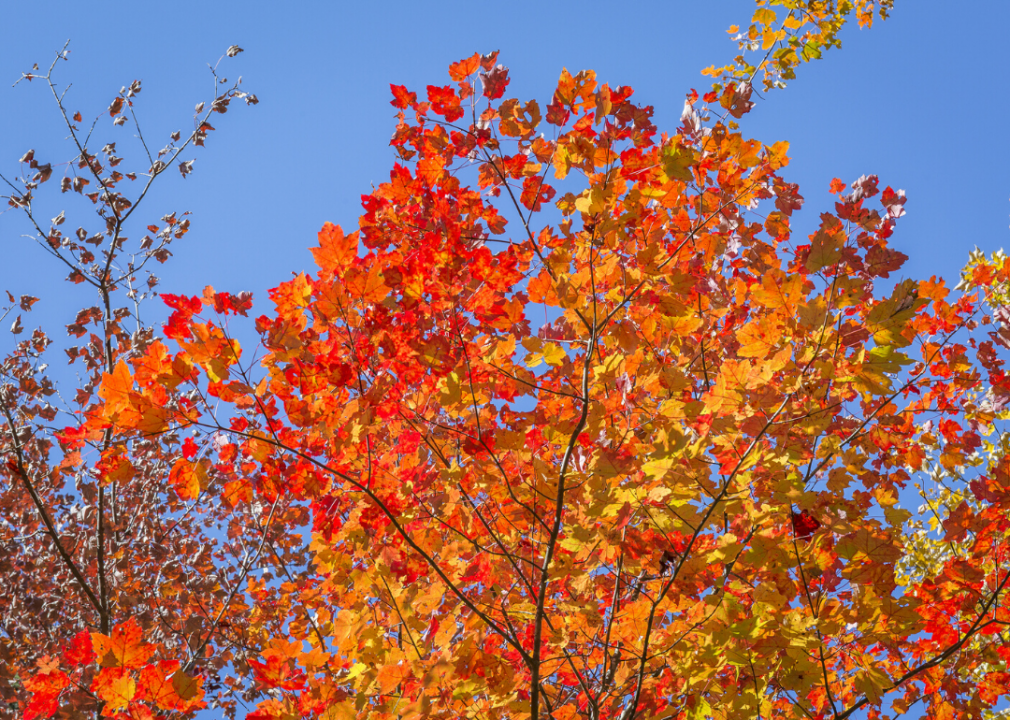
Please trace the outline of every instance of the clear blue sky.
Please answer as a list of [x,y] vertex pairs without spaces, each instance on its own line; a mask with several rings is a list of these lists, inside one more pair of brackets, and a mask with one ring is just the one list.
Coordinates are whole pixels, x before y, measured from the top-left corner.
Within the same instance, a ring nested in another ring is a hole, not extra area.
[[[47,66],[55,50],[71,38],[71,62],[59,65],[59,78],[74,82],[67,103],[90,119],[108,105],[119,87],[139,77],[144,83],[137,108],[149,143],[159,146],[173,129],[190,129],[193,104],[209,94],[207,65],[235,43],[247,51],[223,64],[226,75],[242,74],[261,104],[220,116],[206,148],[195,151],[195,172],[185,181],[175,172],[161,180],[140,221],[145,225],[171,210],[192,210],[193,230],[173,248],[176,257],[158,270],[165,291],[197,293],[207,283],[226,290],[253,290],[261,308],[265,289],[312,265],[308,249],[325,220],[353,227],[359,213],[359,196],[387,177],[394,158],[387,143],[395,124],[387,87],[390,81],[423,91],[425,84],[445,84],[447,64],[475,52],[499,49],[513,79],[507,95],[547,100],[562,67],[595,69],[602,81],[634,86],[637,100],[655,105],[659,129],[674,130],[687,89],[706,85],[698,70],[735,54],[725,29],[750,18],[751,0],[636,2],[561,1],[553,2],[301,2],[123,3],[36,2],[7,4],[0,39],[0,172],[14,174],[17,159],[30,147],[52,162],[69,157],[51,100],[38,83],[9,86],[33,61]],[[788,89],[773,93],[746,118],[745,132],[764,141],[789,140],[793,162],[785,176],[800,183],[808,204],[798,227],[808,229],[831,203],[826,187],[833,176],[848,181],[868,172],[909,193],[908,211],[893,241],[911,257],[905,275],[955,277],[974,244],[991,251],[1008,243],[1010,140],[1000,120],[1007,115],[1006,56],[994,33],[1010,25],[1010,3],[983,0],[964,13],[939,0],[898,0],[892,19],[867,32],[848,27],[843,48],[806,67]],[[63,273],[19,235],[28,229],[14,212],[0,214],[4,261],[0,266],[0,289],[43,297],[29,321],[67,324],[69,309],[57,310],[76,289],[52,282]],[[107,116],[100,123],[100,139],[117,138],[121,156],[137,158],[132,126],[113,129]],[[61,197],[46,193],[55,216]]]

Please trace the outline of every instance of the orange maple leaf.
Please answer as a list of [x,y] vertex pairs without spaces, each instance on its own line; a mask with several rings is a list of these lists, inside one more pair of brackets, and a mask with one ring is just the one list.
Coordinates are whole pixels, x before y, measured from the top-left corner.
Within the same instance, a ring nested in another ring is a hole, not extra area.
[[125,362],[119,361],[111,374],[103,373],[101,385],[98,394],[105,402],[103,410],[103,417],[108,420],[114,420],[116,415],[130,406],[133,389],[133,379]]
[[113,711],[125,709],[133,699],[136,693],[136,682],[125,667],[104,667],[95,677],[92,682],[91,687],[95,694],[106,703],[105,711]]
[[135,618],[130,618],[125,622],[113,628],[111,636],[107,636],[100,633],[92,633],[91,637],[95,653],[102,667],[140,668],[154,652],[154,646],[141,641],[142,631]]

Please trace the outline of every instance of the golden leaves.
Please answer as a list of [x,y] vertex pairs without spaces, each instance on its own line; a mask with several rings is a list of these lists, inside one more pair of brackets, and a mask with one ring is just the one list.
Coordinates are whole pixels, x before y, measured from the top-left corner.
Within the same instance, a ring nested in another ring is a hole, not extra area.
[[503,101],[499,106],[498,111],[500,119],[500,130],[504,136],[515,137],[526,139],[532,137],[538,127],[542,117],[538,103],[534,100],[528,101],[524,106],[520,106],[519,101],[515,99]]
[[838,35],[854,10],[859,27],[871,27],[875,16],[886,20],[894,0],[856,0],[850,3],[825,3],[812,5],[804,0],[780,0],[777,12],[762,4],[757,7],[746,30],[733,25],[730,32],[739,45],[741,52],[732,63],[719,68],[711,67],[704,72],[723,83],[761,77],[765,89],[781,87],[795,76],[795,68],[802,63],[820,58],[824,50],[842,45]]
[[595,72],[591,70],[580,71],[577,75],[573,76],[565,67],[559,78],[557,88],[554,94],[554,102],[567,106],[574,111],[587,110],[595,107],[596,101],[594,93],[597,85]]
[[527,367],[532,368],[539,366],[542,362],[554,366],[560,366],[568,360],[567,354],[563,348],[556,343],[549,342],[545,343],[540,342],[535,338],[528,338],[523,341],[523,344],[530,353],[526,358],[525,363]]
[[694,150],[689,146],[676,143],[676,139],[662,148],[662,169],[667,178],[679,180],[685,182],[691,182],[694,178],[692,169],[697,163],[699,158]]
[[366,270],[355,267],[350,268],[343,274],[343,283],[348,293],[364,302],[378,303],[385,299],[390,292],[390,288],[385,285],[381,270],[376,264]]
[[776,319],[751,321],[737,332],[736,336],[741,345],[738,351],[738,355],[745,358],[762,358],[772,354],[777,348],[783,337],[783,328]]

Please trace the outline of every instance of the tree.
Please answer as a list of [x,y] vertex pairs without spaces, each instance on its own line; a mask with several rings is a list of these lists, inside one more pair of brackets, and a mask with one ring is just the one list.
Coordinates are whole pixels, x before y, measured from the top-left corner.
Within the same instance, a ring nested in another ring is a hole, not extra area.
[[[18,313],[11,328],[15,348],[3,358],[0,394],[0,441],[3,482],[0,492],[0,689],[4,702],[0,716],[13,718],[20,702],[26,718],[47,717],[62,705],[72,718],[94,711],[113,711],[135,696],[155,706],[180,711],[203,706],[202,694],[228,690],[221,703],[231,716],[247,688],[236,675],[220,671],[242,665],[259,644],[249,637],[251,620],[243,591],[244,576],[261,562],[254,539],[261,530],[259,513],[249,506],[238,507],[222,488],[207,488],[198,496],[174,491],[168,471],[177,458],[190,455],[193,445],[174,434],[126,439],[85,419],[102,393],[102,377],[124,358],[138,358],[156,334],[141,318],[140,307],[159,284],[150,267],[171,257],[170,244],[184,237],[191,223],[184,213],[150,214],[144,202],[151,187],[174,167],[185,177],[194,166],[182,153],[207,142],[213,116],[227,111],[233,100],[257,101],[213,71],[214,94],[196,107],[191,133],[175,132],[160,151],[147,145],[136,110],[141,82],[127,84],[89,125],[68,104],[76,101],[58,81],[57,65],[70,55],[64,46],[46,72],[35,68],[21,79],[50,91],[68,132],[69,161],[51,162],[30,149],[21,159],[17,175],[0,177],[8,189],[7,202],[23,219],[52,264],[39,266],[69,273],[67,280],[86,294],[83,308],[66,307],[68,345],[37,329],[26,333],[27,315],[39,298],[8,296],[3,318]],[[49,369],[64,352],[77,376],[67,385],[67,372]],[[123,159],[133,147],[115,136],[135,127],[137,160]],[[293,559],[291,541],[281,537],[272,545],[281,558]],[[225,53],[230,58],[242,51],[234,46]],[[60,671],[61,659],[75,669]]]
[[[1007,306],[1005,257],[974,254],[956,294],[941,280],[897,280],[905,256],[888,245],[906,198],[871,175],[830,185],[838,200],[809,238],[795,238],[789,225],[804,199],[785,177],[787,146],[746,139],[736,123],[751,109],[755,81],[769,91],[789,81],[798,65],[831,46],[850,12],[866,25],[892,4],[786,2],[757,8],[734,64],[711,70],[713,89],[688,96],[677,134],[660,134],[629,88],[599,84],[593,72],[563,73],[549,104],[503,99],[510,79],[494,53],[454,62],[449,86],[428,86],[425,101],[405,87],[391,86],[398,115],[391,178],[364,197],[357,232],[325,225],[313,251],[319,272],[299,275],[270,292],[274,310],[255,319],[262,351],[244,356],[227,317],[248,312],[249,299],[209,288],[202,297],[162,295],[173,311],[161,337],[109,359],[79,424],[63,432],[135,453],[149,445],[162,461],[161,492],[195,504],[220,497],[221,518],[241,517],[271,570],[247,577],[245,590],[216,605],[243,622],[244,642],[259,653],[227,668],[238,679],[248,673],[268,695],[249,718],[440,717],[578,718],[813,717],[902,714],[920,702],[929,717],[981,716],[1007,693],[1006,510],[1010,497],[1005,442],[994,437],[1010,397],[998,346],[1010,347]],[[61,703],[59,679],[95,671],[90,655],[50,662],[31,678],[32,702]],[[97,677],[124,682],[145,672],[113,654]],[[903,508],[917,480],[933,525]],[[166,663],[179,647],[147,637],[153,656]],[[116,708],[135,713],[149,695],[125,693]],[[139,648],[142,636],[127,619],[121,645]],[[310,525],[311,564],[294,562]],[[104,649],[117,640],[104,632],[81,638]],[[925,485],[930,476],[946,484],[938,494]]]

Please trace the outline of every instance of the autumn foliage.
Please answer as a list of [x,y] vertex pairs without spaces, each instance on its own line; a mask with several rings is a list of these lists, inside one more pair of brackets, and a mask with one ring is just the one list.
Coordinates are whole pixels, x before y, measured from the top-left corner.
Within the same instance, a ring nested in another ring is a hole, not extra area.
[[[496,52],[451,64],[448,84],[419,90],[393,85],[395,163],[388,180],[364,197],[357,231],[325,225],[312,252],[317,267],[271,290],[272,309],[253,319],[260,347],[244,351],[231,328],[254,308],[248,294],[161,295],[172,313],[158,336],[123,332],[115,311],[98,308],[77,325],[99,324],[91,343],[78,351],[92,373],[70,423],[21,433],[13,403],[32,409],[34,364],[4,388],[8,494],[36,534],[15,549],[16,563],[38,552],[60,567],[69,610],[47,630],[32,624],[5,639],[8,690],[28,718],[89,713],[122,718],[181,717],[207,705],[235,712],[235,696],[258,701],[252,720],[300,718],[841,718],[914,712],[936,718],[979,717],[1010,691],[1006,561],[1010,478],[999,423],[1010,415],[1010,384],[1002,358],[1010,344],[1010,261],[974,253],[955,290],[940,279],[901,279],[904,256],[889,243],[905,210],[906,195],[871,175],[829,186],[836,199],[806,235],[791,230],[804,198],[787,176],[788,145],[747,139],[737,124],[753,106],[751,81],[780,88],[803,62],[832,46],[850,11],[866,26],[891,4],[788,2],[759,5],[734,64],[710,70],[715,86],[687,97],[679,127],[662,134],[630,88],[601,83],[591,71],[564,72],[547,102],[514,100]],[[196,553],[202,578],[167,573],[155,556],[161,548],[172,557]],[[108,298],[138,271],[132,264],[121,275],[81,272]],[[44,519],[59,510],[82,528],[63,532]],[[128,212],[102,197],[115,224]],[[112,493],[131,516],[112,515]],[[60,484],[83,477],[75,493]]]

